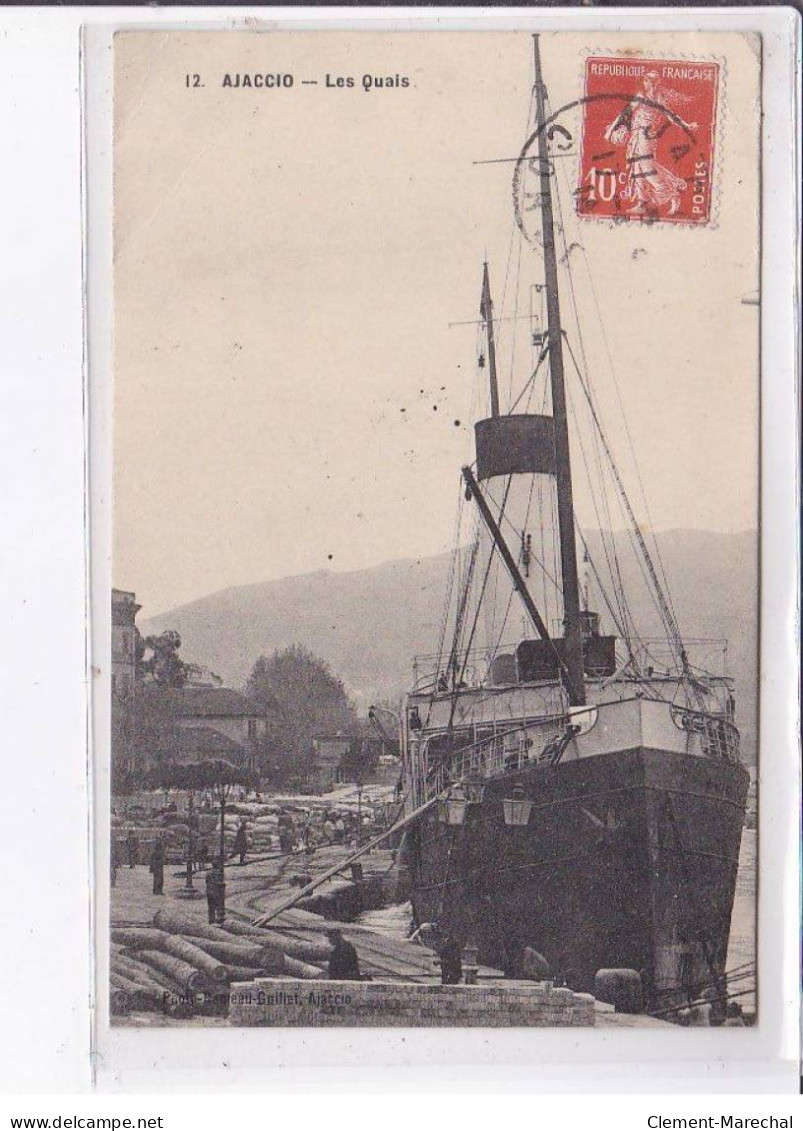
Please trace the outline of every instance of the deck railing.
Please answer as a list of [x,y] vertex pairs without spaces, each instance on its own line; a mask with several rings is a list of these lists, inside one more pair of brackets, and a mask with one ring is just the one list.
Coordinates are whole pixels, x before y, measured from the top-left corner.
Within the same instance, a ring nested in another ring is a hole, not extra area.
[[[471,743],[431,765],[425,751],[418,789],[419,801],[427,800],[462,782],[491,779],[529,766],[556,765],[579,728],[574,724],[578,721],[567,714],[558,714],[542,720],[522,723]],[[703,757],[734,762],[739,761],[740,743],[739,730],[725,717],[696,711],[667,703],[674,725],[699,741],[699,752]]]
[[[675,645],[668,638],[660,637],[640,638],[634,645],[629,673],[637,672],[644,678],[680,675]],[[684,638],[684,644],[692,669],[701,676],[720,680],[727,677],[728,659],[728,640],[724,638],[701,638]],[[445,656],[435,653],[415,655],[413,662],[414,690],[420,692],[437,690],[439,681],[444,685],[439,690],[453,690],[453,674],[444,669]],[[465,685],[470,687],[481,686],[487,681],[493,656],[486,649],[477,647],[462,655],[460,673]],[[520,641],[498,644],[494,655],[507,654],[513,656]],[[627,658],[621,641],[617,648],[617,664],[623,664]]]
[[470,744],[453,754],[426,773],[426,799],[441,794],[449,787],[463,781],[492,778],[532,765],[551,764],[558,758],[575,731],[568,716],[555,716],[541,722],[523,724]]
[[740,749],[740,734],[735,725],[728,719],[672,705],[671,712],[673,723],[680,729],[699,737],[701,744],[701,752],[706,757],[731,761],[739,761]]

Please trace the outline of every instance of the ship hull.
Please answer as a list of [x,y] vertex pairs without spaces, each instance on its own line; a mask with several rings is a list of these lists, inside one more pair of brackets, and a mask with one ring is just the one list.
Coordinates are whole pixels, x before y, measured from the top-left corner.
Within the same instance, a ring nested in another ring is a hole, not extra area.
[[[641,747],[567,762],[556,766],[531,766],[488,781],[482,802],[469,806],[462,826],[442,824],[435,807],[424,813],[408,834],[406,849],[416,921],[438,922],[442,930],[479,947],[480,960],[515,974],[524,947],[532,947],[546,958],[555,977],[563,977],[573,989],[593,992],[598,969],[627,968],[640,972],[647,1009],[691,999],[724,973],[749,776],[742,766],[733,763]],[[506,826],[502,802],[518,785],[533,804],[526,827]]]

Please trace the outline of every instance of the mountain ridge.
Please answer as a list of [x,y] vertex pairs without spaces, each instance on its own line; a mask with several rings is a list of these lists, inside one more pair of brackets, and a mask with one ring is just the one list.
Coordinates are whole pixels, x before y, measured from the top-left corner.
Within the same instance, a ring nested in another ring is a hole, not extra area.
[[[189,599],[143,618],[143,623],[155,622],[168,615],[183,611],[212,597],[220,597],[235,591],[240,592],[255,588],[322,576],[338,576],[369,573],[389,565],[399,565],[451,557],[453,550],[448,550],[436,554],[383,559],[369,566],[345,570],[322,568],[303,572],[230,585]],[[678,535],[724,538],[758,537],[754,529],[734,531],[701,531],[695,528],[677,527],[661,531],[656,537],[662,540]],[[614,537],[621,538],[629,534],[625,527],[612,531]],[[592,530],[587,533],[590,538],[600,537],[600,530]]]
[[[388,559],[380,564],[353,571],[320,570],[224,588],[148,618],[139,627],[148,634],[175,627],[182,636],[182,655],[215,671],[233,686],[242,686],[257,658],[293,643],[303,644],[327,661],[363,709],[373,699],[396,698],[411,686],[413,656],[437,652],[451,551],[431,556]],[[718,533],[681,528],[656,535],[658,552],[667,574],[681,629],[690,637],[728,638],[747,761],[756,734],[758,547],[757,531]],[[614,541],[622,555],[623,577],[634,617],[646,637],[664,635],[627,544],[628,532],[615,532]],[[594,558],[600,539],[599,531],[585,534]]]

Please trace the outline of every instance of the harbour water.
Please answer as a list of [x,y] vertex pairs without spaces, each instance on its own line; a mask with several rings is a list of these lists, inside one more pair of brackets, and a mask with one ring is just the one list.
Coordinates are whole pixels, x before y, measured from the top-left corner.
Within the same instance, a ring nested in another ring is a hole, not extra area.
[[[756,940],[757,843],[757,829],[744,828],[742,837],[740,859],[732,918],[726,969],[730,971],[743,970],[755,970],[757,953]],[[754,976],[732,984],[732,992],[744,990],[746,995],[737,999],[748,1013],[756,1010],[755,985]]]

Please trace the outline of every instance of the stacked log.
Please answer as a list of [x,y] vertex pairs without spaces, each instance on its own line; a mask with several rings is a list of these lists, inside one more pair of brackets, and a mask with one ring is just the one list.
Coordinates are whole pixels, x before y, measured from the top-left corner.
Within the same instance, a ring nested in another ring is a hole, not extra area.
[[285,956],[285,969],[288,974],[302,979],[319,980],[326,977],[322,968],[305,963],[289,956]]
[[279,948],[287,955],[300,960],[313,963],[328,962],[331,955],[331,946],[325,941],[318,942],[302,940],[283,934],[278,929],[269,931],[271,943]]
[[263,935],[261,928],[255,927],[249,922],[242,922],[236,919],[228,918],[226,922],[225,929],[226,933],[244,938],[250,938],[257,934]]
[[141,949],[129,953],[113,942],[110,957],[110,989],[122,992],[110,995],[110,1009],[115,1014],[125,1013],[132,1009],[163,1012],[173,1016],[190,1016],[192,1009],[184,996],[183,988],[179,983],[135,958],[134,954],[139,955]]
[[284,955],[280,952],[271,947],[245,944],[235,941],[223,942],[203,938],[198,940],[199,944],[210,954],[227,964],[242,965],[256,967],[275,974],[283,973],[285,969]]
[[153,918],[159,928],[179,934],[208,955],[229,967],[233,965],[258,969],[270,974],[280,974],[286,972],[282,950],[266,942],[256,942],[240,937],[232,937],[231,933],[213,925],[206,924],[197,919],[173,910],[160,909]]
[[277,929],[271,929],[268,931],[264,931],[261,935],[251,934],[244,936],[255,941],[267,940],[268,944],[279,949],[287,956],[307,962],[315,963],[328,962],[331,952],[331,948],[328,943],[303,940],[283,933]]
[[220,941],[231,941],[231,935],[220,927],[212,924],[205,923],[200,919],[171,908],[162,908],[154,914],[153,922],[156,928],[169,933],[188,935],[194,938],[202,938]]
[[261,946],[269,946],[281,952],[287,957],[298,959],[308,963],[328,962],[332,948],[325,942],[315,942],[297,939],[272,926],[266,929],[256,927],[250,923],[229,919],[226,924],[226,931],[236,936],[238,940]]
[[207,988],[207,979],[203,974],[189,963],[163,951],[143,949],[137,952],[139,960],[155,970],[164,974],[173,982],[178,985],[183,993],[191,995],[202,992]]
[[143,962],[139,962],[123,950],[119,955],[112,955],[112,969],[116,970],[125,977],[130,978],[132,982],[137,982],[147,988],[155,987],[159,990],[163,990],[164,986],[149,967]]
[[166,1014],[180,1018],[191,1016],[193,1012],[193,1003],[179,984],[167,976],[161,971],[136,961],[124,954],[112,955],[112,970],[129,979],[145,992],[147,1001],[156,1001],[156,1007]]
[[124,987],[114,980],[110,976],[109,997],[109,1007],[111,1015],[124,1015],[130,1012],[132,1007],[131,997]]
[[120,973],[136,981],[155,982],[148,967],[139,961],[131,954],[125,951],[121,951],[112,954],[111,963],[113,969],[119,969]]
[[123,954],[112,955],[111,970],[116,973],[139,986],[142,990],[149,994],[158,996],[161,1002],[164,998],[166,989],[175,994],[179,989],[171,983],[165,984],[169,979],[161,980],[159,974],[143,963],[134,961],[130,956]]
[[[164,998],[164,992],[155,983],[149,988],[112,969],[110,976],[110,984],[114,990],[120,990],[127,994],[130,1001],[130,1008],[145,1011],[154,1011],[162,1009]],[[113,1003],[112,1004],[112,1012],[114,1012]]]
[[144,927],[124,928],[114,927],[111,931],[111,939],[113,943],[118,943],[130,950],[137,950],[149,948],[158,949],[163,945],[165,938],[165,932],[156,929]]
[[225,984],[230,980],[229,971],[225,965],[205,950],[179,935],[165,934],[164,949],[169,953],[195,967],[199,972],[207,975],[208,980],[214,984]]
[[195,1012],[218,1011],[226,1000],[220,993],[229,983],[279,975],[314,980],[325,978],[325,967],[332,950],[321,934],[328,924],[310,914],[311,938],[298,938],[292,926],[276,923],[264,929],[234,917],[224,925],[207,924],[199,917],[169,906],[157,911],[150,925],[112,927],[111,933],[110,1003],[114,1015],[124,1015],[133,1009],[159,1011],[175,1016],[188,1016]]

